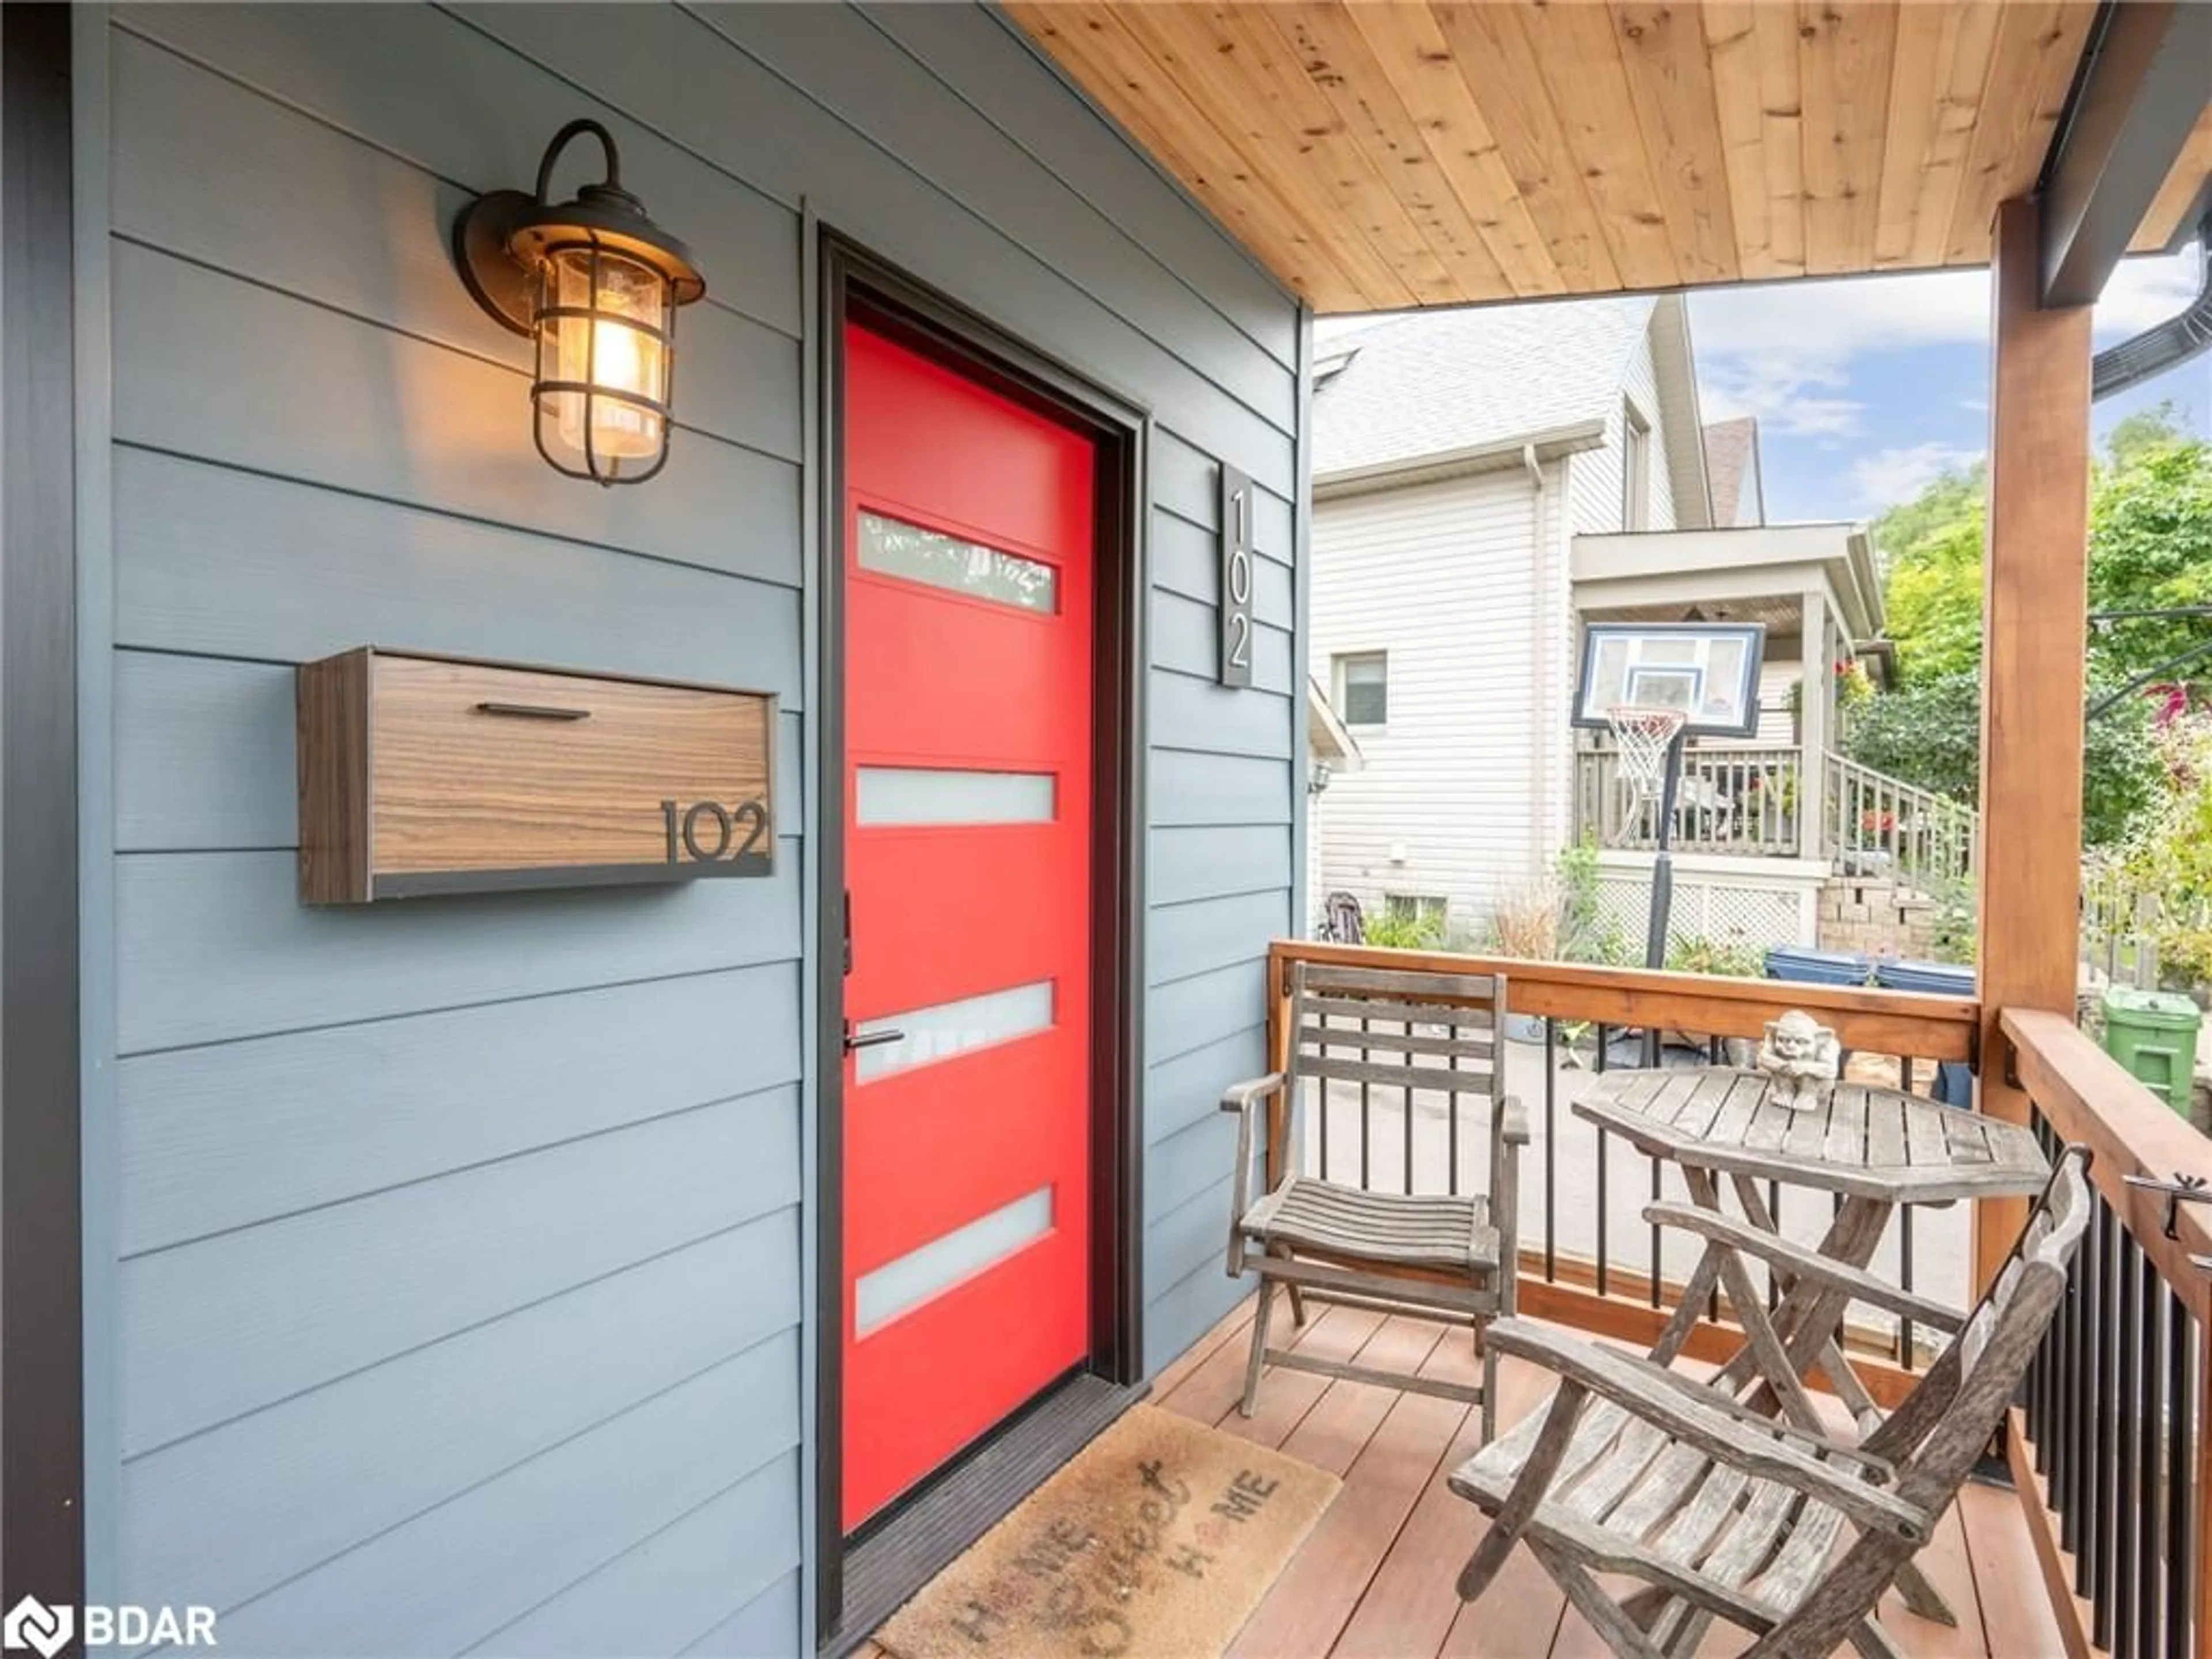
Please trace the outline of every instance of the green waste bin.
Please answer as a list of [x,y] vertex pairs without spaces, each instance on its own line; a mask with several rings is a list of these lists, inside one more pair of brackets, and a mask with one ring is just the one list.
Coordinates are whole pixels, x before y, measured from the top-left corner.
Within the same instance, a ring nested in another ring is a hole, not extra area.
[[2185,995],[2114,986],[2104,994],[2105,1048],[2134,1076],[2162,1097],[2185,1121],[2190,1117],[2197,1036],[2202,1013],[2196,1003]]

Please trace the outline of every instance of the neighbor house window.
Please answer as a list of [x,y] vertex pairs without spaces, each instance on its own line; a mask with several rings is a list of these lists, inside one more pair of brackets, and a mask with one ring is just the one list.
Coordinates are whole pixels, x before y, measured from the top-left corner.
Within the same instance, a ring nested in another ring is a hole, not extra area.
[[1346,725],[1355,726],[1380,726],[1387,719],[1387,657],[1382,652],[1339,656],[1334,659],[1336,702],[1339,714]]
[[1651,487],[1650,459],[1650,436],[1649,423],[1632,404],[1624,404],[1623,454],[1623,530],[1643,531],[1649,527]]
[[1447,921],[1448,901],[1444,896],[1401,894],[1387,894],[1384,902],[1385,916],[1389,921],[1403,924],[1431,924],[1440,927]]

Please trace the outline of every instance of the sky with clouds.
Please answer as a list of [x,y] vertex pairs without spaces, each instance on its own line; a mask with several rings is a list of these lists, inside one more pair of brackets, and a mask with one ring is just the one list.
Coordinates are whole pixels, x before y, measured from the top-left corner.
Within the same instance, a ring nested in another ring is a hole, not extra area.
[[[1758,416],[1769,520],[1866,518],[1911,495],[1945,468],[1968,465],[1987,447],[1990,301],[1987,271],[1965,271],[1706,290],[1690,298],[1703,416],[1708,422],[1747,414]],[[2094,312],[2096,346],[2105,348],[2179,312],[2197,292],[2197,252],[2125,263]],[[2168,399],[2182,408],[2196,431],[2212,433],[2212,356],[2203,356],[2095,407],[2100,433],[2130,411]]]

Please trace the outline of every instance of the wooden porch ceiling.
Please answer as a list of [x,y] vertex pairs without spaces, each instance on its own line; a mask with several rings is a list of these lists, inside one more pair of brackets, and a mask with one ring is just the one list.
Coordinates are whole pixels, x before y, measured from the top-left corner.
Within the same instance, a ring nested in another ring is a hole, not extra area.
[[[2097,10],[2085,0],[1950,4],[1874,0],[1683,0],[1673,4],[1488,3],[1104,3],[1100,0],[1006,0],[1010,15],[1276,274],[1325,313],[1988,263],[1996,204],[2034,186]],[[2165,246],[2212,167],[2212,110],[2135,243]]]

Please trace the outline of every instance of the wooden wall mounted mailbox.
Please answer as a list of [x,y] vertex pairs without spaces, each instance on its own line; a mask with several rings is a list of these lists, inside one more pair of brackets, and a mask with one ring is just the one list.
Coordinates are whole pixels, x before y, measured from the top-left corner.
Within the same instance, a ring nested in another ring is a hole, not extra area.
[[297,686],[301,896],[307,903],[341,903],[447,893],[771,874],[776,698],[770,695],[672,683],[611,678],[363,647],[299,668]]

